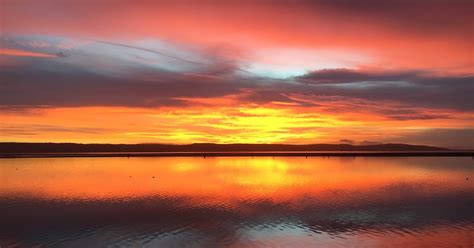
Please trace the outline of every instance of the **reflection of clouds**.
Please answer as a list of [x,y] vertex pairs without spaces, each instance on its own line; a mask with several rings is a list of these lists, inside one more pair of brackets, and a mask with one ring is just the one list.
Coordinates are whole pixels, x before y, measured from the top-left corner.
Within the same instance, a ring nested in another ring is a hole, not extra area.
[[279,247],[294,247],[297,243],[299,247],[309,247],[312,242],[317,238],[319,245],[323,245],[331,236],[327,233],[323,232],[317,233],[312,232],[308,227],[299,222],[294,222],[290,221],[274,222],[245,226],[237,230],[241,242],[248,245],[255,244],[255,243],[271,245]]
[[[338,238],[355,236],[360,238],[365,236],[381,238],[393,237],[417,243],[424,238],[441,235],[446,237],[453,244],[465,244],[464,236],[474,228],[474,217],[469,206],[474,199],[470,192],[449,192],[427,197],[407,197],[390,202],[374,200],[355,203],[340,202],[336,205],[327,205],[323,202],[315,200],[301,208],[296,208],[290,203],[276,203],[259,198],[238,200],[234,205],[211,205],[184,197],[157,196],[142,198],[116,200],[108,199],[88,201],[65,199],[52,201],[40,198],[20,197],[0,198],[0,211],[10,213],[0,219],[0,240],[20,240],[27,243],[23,246],[32,246],[38,243],[58,242],[58,235],[73,243],[83,241],[88,239],[118,245],[130,244],[129,239],[141,244],[188,244],[192,242],[198,246],[220,246],[231,243],[267,246],[286,244],[290,242],[310,246],[327,242],[331,243],[345,240]],[[88,230],[84,236],[84,227],[96,227]],[[298,202],[304,199],[295,198],[291,201]],[[51,228],[43,228],[46,222]]]

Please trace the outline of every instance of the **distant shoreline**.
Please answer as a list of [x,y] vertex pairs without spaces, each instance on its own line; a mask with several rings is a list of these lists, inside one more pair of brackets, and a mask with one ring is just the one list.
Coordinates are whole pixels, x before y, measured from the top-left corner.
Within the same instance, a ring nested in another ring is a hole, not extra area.
[[261,157],[474,157],[474,151],[415,151],[411,152],[403,151],[360,151],[356,152],[352,151],[278,151],[260,151],[258,152],[87,152],[71,153],[67,152],[61,153],[0,153],[0,158],[69,158],[92,157],[204,157]]
[[162,144],[89,144],[67,143],[30,143],[0,142],[0,158],[42,158],[65,157],[170,157],[175,156],[184,157],[249,156],[337,156],[343,157],[366,156],[386,156],[390,157],[401,156],[473,156],[474,150],[451,150],[446,148],[429,146],[402,144],[351,145],[347,144],[310,144],[302,145],[280,144],[222,144],[202,143],[182,145]]

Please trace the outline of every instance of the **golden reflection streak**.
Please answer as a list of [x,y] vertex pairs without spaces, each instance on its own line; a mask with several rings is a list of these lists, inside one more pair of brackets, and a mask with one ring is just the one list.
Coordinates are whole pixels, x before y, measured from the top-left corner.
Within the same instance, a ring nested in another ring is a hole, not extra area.
[[[465,178],[464,171],[447,170],[437,171],[427,166],[417,164],[416,160],[391,158],[387,159],[363,158],[309,158],[299,157],[287,158],[255,157],[257,158],[241,157],[232,158],[226,157],[202,158],[172,157],[170,158],[117,158],[19,159],[3,160],[0,165],[0,195],[31,195],[50,198],[72,198],[87,199],[145,197],[158,195],[167,197],[184,196],[193,199],[208,199],[209,203],[229,204],[237,199],[265,198],[274,201],[286,201],[307,195],[323,198],[328,201],[335,197],[334,192],[358,193],[367,192],[402,183],[424,186],[427,182],[447,186],[442,189],[432,189],[420,192],[424,194],[453,189],[460,190],[464,189],[473,190],[473,186],[466,181],[458,178]],[[408,162],[414,166],[405,166]],[[392,198],[397,196],[380,196]]]

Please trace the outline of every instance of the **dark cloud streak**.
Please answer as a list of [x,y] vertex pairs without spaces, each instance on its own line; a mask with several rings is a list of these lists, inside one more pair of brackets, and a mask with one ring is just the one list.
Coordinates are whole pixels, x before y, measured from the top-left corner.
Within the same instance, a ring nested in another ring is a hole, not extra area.
[[[162,106],[183,106],[187,103],[176,98],[206,98],[221,97],[246,91],[250,93],[240,98],[244,102],[258,103],[279,102],[291,102],[304,106],[316,106],[306,102],[288,98],[292,94],[303,94],[308,97],[329,96],[364,99],[371,101],[391,101],[414,107],[422,107],[452,109],[463,111],[473,111],[474,106],[471,94],[474,90],[474,77],[437,76],[425,76],[417,72],[369,72],[345,70],[319,70],[293,80],[300,83],[270,80],[264,81],[259,78],[244,78],[236,76],[222,77],[223,76],[211,77],[147,69],[142,68],[125,77],[108,76],[80,69],[70,65],[60,64],[60,70],[49,71],[35,65],[7,68],[0,73],[0,106],[38,106],[49,105],[54,107],[103,106],[153,107]],[[394,119],[405,119],[407,115],[394,114]],[[433,116],[411,116],[407,118],[433,118]],[[360,82],[370,82],[368,86]]]
[[143,71],[132,75],[128,78],[116,78],[63,66],[62,71],[47,71],[32,67],[8,68],[3,70],[0,75],[0,105],[14,107],[19,105],[24,106],[38,107],[47,105],[54,107],[105,106],[149,107],[170,106],[183,106],[186,102],[175,99],[181,97],[218,97],[238,92],[240,87],[245,86],[211,78],[169,73],[170,72],[149,71],[145,80]]
[[322,70],[313,72],[297,78],[301,83],[308,86],[301,86],[307,88],[307,93],[318,95],[329,95],[360,98],[371,100],[382,100],[395,101],[414,106],[423,107],[444,108],[474,111],[474,101],[471,95],[474,90],[474,76],[427,76],[420,72],[369,72],[350,70]]

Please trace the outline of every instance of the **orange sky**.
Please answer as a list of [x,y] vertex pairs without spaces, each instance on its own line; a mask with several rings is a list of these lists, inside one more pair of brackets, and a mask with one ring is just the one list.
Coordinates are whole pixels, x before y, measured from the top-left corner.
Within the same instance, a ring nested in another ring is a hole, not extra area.
[[0,141],[20,141],[106,143],[138,143],[142,142],[175,143],[213,142],[220,143],[354,143],[398,142],[453,147],[472,148],[474,141],[472,87],[473,80],[472,25],[472,1],[367,1],[356,3],[349,1],[199,1],[151,1],[5,0],[1,4],[0,91]]

